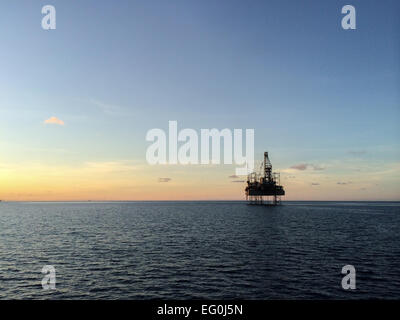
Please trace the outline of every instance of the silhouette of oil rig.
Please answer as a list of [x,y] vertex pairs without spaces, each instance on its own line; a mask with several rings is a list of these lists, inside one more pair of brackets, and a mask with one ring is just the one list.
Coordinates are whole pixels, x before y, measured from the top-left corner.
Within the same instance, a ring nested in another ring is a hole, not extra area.
[[285,192],[283,188],[280,184],[280,174],[272,172],[272,165],[270,161],[268,156],[268,152],[264,152],[264,160],[262,164],[262,172],[260,173],[253,172],[248,175],[247,184],[245,189],[246,195],[246,199],[248,202],[248,204],[257,205],[270,205],[274,206],[279,204],[281,201],[281,196],[285,196]]

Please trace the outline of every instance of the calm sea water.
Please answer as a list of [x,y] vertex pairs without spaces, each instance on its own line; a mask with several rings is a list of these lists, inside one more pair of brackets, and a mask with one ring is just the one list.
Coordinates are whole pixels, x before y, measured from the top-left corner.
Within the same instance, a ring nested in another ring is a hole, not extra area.
[[[148,299],[157,298],[180,299],[196,298],[219,299],[329,299],[400,298],[400,203],[373,202],[287,202],[278,207],[249,206],[239,202],[163,202],[79,203],[4,203],[0,204],[0,299]],[[355,265],[357,278],[356,290],[349,292],[341,289],[342,267],[348,264]],[[42,275],[41,270],[44,265],[53,265],[56,269],[56,291],[44,291],[41,285]]]

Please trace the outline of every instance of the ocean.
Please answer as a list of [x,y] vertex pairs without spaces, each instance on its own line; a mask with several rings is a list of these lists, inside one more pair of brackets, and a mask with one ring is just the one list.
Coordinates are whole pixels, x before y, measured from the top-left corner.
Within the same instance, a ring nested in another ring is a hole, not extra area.
[[[249,206],[242,202],[222,202],[108,202],[54,203],[28,202],[22,203],[0,202],[0,299],[373,299],[400,299],[400,202],[286,202],[276,207]],[[356,290],[343,290],[341,283],[344,276],[341,272],[344,265],[353,265],[356,271]],[[42,268],[45,264],[55,267],[56,286],[55,290],[43,290],[41,282],[43,277]]]

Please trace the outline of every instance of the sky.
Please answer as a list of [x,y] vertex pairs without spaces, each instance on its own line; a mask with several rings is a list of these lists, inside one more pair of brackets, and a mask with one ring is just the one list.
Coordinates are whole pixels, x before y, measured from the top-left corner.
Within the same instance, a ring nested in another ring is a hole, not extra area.
[[[48,0],[44,1],[9,0],[0,2],[0,199],[12,201],[152,200],[244,200],[245,177],[234,177],[236,165],[148,165],[145,155],[151,143],[145,140],[146,134],[152,128],[168,129],[168,121],[177,120],[179,129],[226,128],[255,129],[255,157],[260,163],[264,151],[268,151],[275,171],[281,172],[281,181],[286,191],[285,200],[400,200],[400,36],[400,1],[334,1],[278,1],[210,0],[84,1]],[[349,3],[356,8],[356,30],[343,30],[341,8]],[[56,30],[43,30],[41,10],[47,4],[56,8]]]

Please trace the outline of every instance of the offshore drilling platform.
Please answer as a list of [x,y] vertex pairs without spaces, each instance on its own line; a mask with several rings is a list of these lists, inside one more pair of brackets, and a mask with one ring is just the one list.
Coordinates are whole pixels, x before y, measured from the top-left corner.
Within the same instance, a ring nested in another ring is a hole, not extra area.
[[280,173],[272,173],[272,165],[270,161],[268,156],[268,152],[264,152],[264,159],[262,167],[262,172],[260,173],[253,172],[248,175],[247,184],[245,191],[248,204],[259,205],[278,205],[281,201],[281,196],[285,196],[285,192],[283,188],[280,184]]

